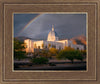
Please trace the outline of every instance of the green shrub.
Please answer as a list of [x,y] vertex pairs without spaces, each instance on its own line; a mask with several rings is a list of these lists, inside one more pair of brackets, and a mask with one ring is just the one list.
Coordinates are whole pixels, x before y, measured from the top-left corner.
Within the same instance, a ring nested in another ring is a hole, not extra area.
[[31,59],[31,62],[35,64],[47,64],[49,60],[47,58],[43,57],[38,57],[40,58],[35,58]]
[[56,55],[58,52],[59,51],[55,48],[50,48],[49,51],[51,53],[54,55]]
[[61,50],[56,57],[58,58],[56,59],[68,59],[69,60],[73,63],[74,58],[75,59],[83,61],[82,60],[84,59],[81,52],[79,50],[69,49],[63,49],[65,50]]
[[56,66],[56,64],[54,63],[49,63],[49,66]]
[[25,46],[24,42],[19,41],[18,39],[14,38],[14,59],[18,59],[19,60],[27,58],[26,57],[26,52],[24,51],[25,47]]
[[82,60],[85,58],[82,56],[82,52],[78,51],[76,51],[75,59],[83,61]]
[[25,52],[23,51],[14,51],[14,59],[18,59],[19,60],[27,58],[26,57]]

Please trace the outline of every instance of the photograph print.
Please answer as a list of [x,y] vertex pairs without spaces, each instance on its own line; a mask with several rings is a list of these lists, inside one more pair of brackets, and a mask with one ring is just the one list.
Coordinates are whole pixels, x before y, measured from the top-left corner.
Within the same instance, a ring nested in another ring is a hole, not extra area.
[[56,71],[54,70],[73,71],[71,70],[78,71],[86,71],[87,69],[87,37],[86,33],[87,27],[87,14],[85,13],[14,13],[13,16],[13,33],[14,31],[13,40],[13,50],[14,54],[13,55],[13,62],[14,64],[13,69],[17,71],[18,70],[41,70],[45,70],[45,71],[49,70]]

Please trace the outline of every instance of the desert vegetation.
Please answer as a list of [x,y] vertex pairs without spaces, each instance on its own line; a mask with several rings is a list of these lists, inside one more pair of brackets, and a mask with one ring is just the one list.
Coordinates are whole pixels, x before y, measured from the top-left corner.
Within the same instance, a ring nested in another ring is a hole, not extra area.
[[[40,50],[39,49],[37,50],[33,53],[26,53],[25,50],[25,44],[22,42],[16,39],[14,39],[14,59],[17,60],[15,59],[20,60],[29,58],[27,59],[29,59],[31,63],[36,64],[48,64],[50,59],[62,60],[66,60],[67,59],[71,61],[71,63],[74,63],[75,58],[76,60],[80,60],[82,63],[83,59],[86,59],[86,50],[80,51],[82,50],[76,50],[70,47],[65,47],[64,49],[60,50],[57,49],[53,47],[52,46],[51,48],[49,43],[49,48],[48,49],[44,49]],[[27,56],[27,54],[32,54],[32,56],[30,57]]]

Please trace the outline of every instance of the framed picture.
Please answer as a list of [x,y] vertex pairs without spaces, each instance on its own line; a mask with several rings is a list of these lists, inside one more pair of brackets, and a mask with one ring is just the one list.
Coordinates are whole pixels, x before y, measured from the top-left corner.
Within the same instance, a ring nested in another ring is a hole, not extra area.
[[[14,49],[14,59],[13,57],[14,63],[14,70],[55,70],[86,70],[87,55],[86,50],[87,52],[86,31],[86,25],[87,21],[86,20],[87,14],[85,13],[51,13],[47,12],[49,13],[30,13],[23,13],[25,14],[15,13],[13,14],[14,22],[14,45],[13,43]],[[20,27],[21,23],[22,24],[26,23],[28,24],[22,25],[26,27]],[[25,22],[23,22],[27,20],[29,21]],[[28,19],[31,18],[32,20]],[[56,25],[51,25],[54,24]],[[80,21],[81,19],[81,23]]]
[[1,79],[0,83],[3,84],[7,83],[14,84],[20,84],[24,83],[29,84],[36,84],[34,83],[41,84],[39,83],[48,84],[56,83],[58,84],[65,83],[74,84],[72,83],[79,84],[81,83],[86,84],[90,83],[93,84],[99,84],[100,82],[99,61],[100,57],[99,56],[99,0],[95,1],[96,0],[87,1],[89,0],[75,1],[71,0],[71,1],[67,0],[63,1],[64,0],[49,0],[27,1],[23,2],[23,0],[18,1],[6,0],[5,1],[1,0],[0,6],[1,10],[0,12],[1,28],[0,27],[1,35],[0,34],[1,39],[0,43],[1,45],[0,50],[1,54],[0,59],[0,69]]

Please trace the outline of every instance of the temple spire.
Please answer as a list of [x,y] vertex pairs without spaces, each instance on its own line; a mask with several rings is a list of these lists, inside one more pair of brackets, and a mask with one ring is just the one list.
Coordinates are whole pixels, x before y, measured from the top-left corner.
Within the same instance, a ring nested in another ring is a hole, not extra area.
[[54,25],[52,25],[52,31],[54,31]]

